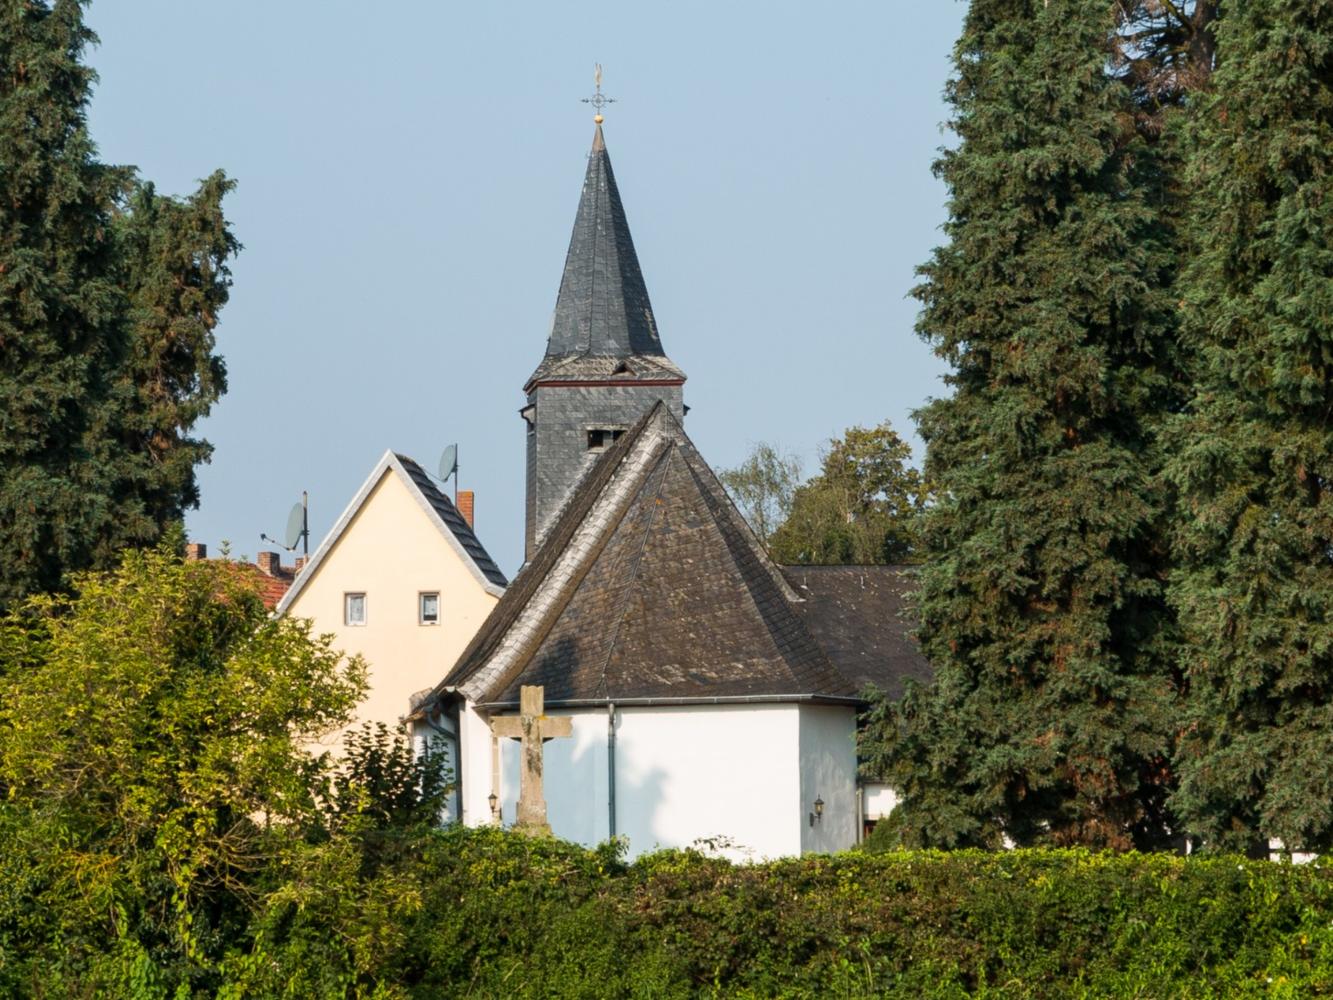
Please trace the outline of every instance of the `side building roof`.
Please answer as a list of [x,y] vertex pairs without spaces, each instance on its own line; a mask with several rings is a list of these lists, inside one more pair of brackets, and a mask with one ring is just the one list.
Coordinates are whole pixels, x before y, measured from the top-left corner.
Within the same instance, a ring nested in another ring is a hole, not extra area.
[[[821,629],[831,638],[838,628],[823,625],[822,609],[838,602],[806,602],[783,570],[770,559],[668,408],[660,402],[598,460],[567,502],[547,538],[434,694],[456,690],[477,703],[499,707],[516,703],[521,684],[543,684],[548,705],[591,703],[693,703],[739,701],[795,701],[858,702],[869,674],[886,681],[888,671],[840,664],[820,640]],[[891,620],[885,626],[903,631],[907,626]]]
[[863,689],[872,685],[895,699],[903,694],[907,682],[929,683],[933,672],[912,635],[917,623],[909,603],[917,574],[913,567],[876,565],[840,565],[832,566],[783,566],[781,571],[802,600],[797,607],[805,623],[840,671]]
[[456,507],[414,460],[388,450],[379,461],[328,534],[311,557],[275,609],[276,614],[284,614],[328,556],[385,475],[391,473],[397,476],[430,520],[487,592],[497,597],[504,595],[507,580]]

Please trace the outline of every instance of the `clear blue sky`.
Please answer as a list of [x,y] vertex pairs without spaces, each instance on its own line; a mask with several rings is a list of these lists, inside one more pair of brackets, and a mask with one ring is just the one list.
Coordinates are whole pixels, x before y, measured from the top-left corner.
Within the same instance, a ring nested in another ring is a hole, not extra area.
[[478,534],[508,573],[522,561],[523,382],[542,354],[591,139],[592,64],[605,65],[606,137],[666,351],[687,373],[688,432],[715,468],[735,464],[761,439],[799,453],[812,472],[820,444],[850,426],[887,420],[911,433],[910,411],[943,390],[940,364],[914,333],[913,270],[940,240],[944,191],[930,173],[946,113],[941,96],[964,5],[949,1],[571,4],[228,0],[94,0],[88,17],[102,42],[89,56],[101,76],[90,118],[104,161],[134,164],[164,192],[182,194],[219,166],[240,182],[227,210],[245,250],[234,266],[235,289],[217,332],[232,386],[201,429],[217,451],[200,473],[203,506],[187,518],[191,538],[254,556],[261,531],[281,535],[289,506],[309,489],[314,542],[330,527],[386,447],[413,455],[431,470],[445,444],[459,442],[463,487],[477,491]]

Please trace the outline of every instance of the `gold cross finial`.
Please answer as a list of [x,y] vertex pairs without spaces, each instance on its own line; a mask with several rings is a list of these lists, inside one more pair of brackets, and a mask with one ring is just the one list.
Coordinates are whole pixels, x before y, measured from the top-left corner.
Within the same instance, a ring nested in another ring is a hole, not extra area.
[[617,103],[615,99],[604,96],[601,91],[602,77],[602,67],[600,63],[596,63],[594,76],[595,86],[595,94],[590,98],[584,98],[581,102],[590,104],[595,108],[594,122],[600,125],[604,120],[602,109],[606,104]]

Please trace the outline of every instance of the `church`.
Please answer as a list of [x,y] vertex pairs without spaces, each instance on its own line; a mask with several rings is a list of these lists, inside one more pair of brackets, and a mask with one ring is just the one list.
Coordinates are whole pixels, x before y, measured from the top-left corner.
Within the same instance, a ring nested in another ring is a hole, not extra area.
[[523,386],[526,445],[525,562],[454,660],[436,663],[438,683],[413,695],[407,719],[415,738],[444,748],[457,780],[450,818],[472,825],[515,822],[522,748],[514,737],[523,687],[541,686],[551,734],[538,758],[550,828],[559,837],[591,845],[613,836],[626,840],[630,854],[702,843],[730,857],[755,859],[850,848],[893,803],[892,792],[858,777],[855,734],[864,694],[872,686],[896,696],[908,678],[926,680],[930,670],[911,639],[905,599],[911,572],[884,566],[793,567],[774,564],[686,433],[685,373],[665,354],[598,117],[545,353]]

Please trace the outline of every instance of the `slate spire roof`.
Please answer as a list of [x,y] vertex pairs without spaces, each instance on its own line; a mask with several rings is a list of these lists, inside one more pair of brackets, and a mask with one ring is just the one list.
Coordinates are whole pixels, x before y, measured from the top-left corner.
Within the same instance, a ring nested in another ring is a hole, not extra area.
[[[516,702],[521,684],[544,684],[548,704],[753,701],[857,702],[867,680],[887,689],[897,672],[920,667],[922,660],[910,642],[908,622],[883,621],[873,626],[897,636],[908,662],[876,657],[876,663],[839,665],[826,650],[798,588],[767,555],[667,406],[660,402],[591,467],[533,559],[508,590],[435,694],[456,690],[478,704],[498,706]],[[848,619],[829,634],[834,638],[862,626]]]
[[527,382],[529,388],[538,381],[618,378],[684,380],[684,375],[665,355],[599,122],[596,129],[555,308],[545,358]]

